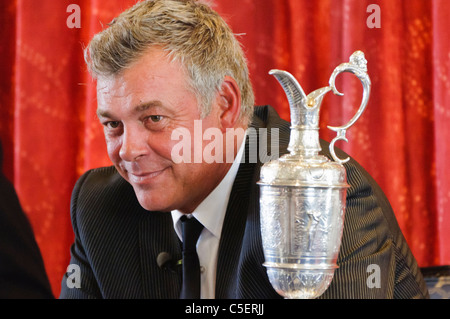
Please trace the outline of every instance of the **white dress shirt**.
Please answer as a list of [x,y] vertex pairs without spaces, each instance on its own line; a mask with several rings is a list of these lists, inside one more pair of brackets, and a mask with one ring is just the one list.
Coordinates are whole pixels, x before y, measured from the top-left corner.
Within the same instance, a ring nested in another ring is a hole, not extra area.
[[[203,201],[194,211],[192,214],[204,227],[197,243],[197,249],[201,270],[201,299],[213,299],[215,295],[216,274],[219,243],[229,197],[242,157],[245,145],[245,135],[242,143],[231,167],[220,183]],[[177,210],[171,212],[175,230],[181,241],[182,239],[181,226],[179,220],[183,214]]]

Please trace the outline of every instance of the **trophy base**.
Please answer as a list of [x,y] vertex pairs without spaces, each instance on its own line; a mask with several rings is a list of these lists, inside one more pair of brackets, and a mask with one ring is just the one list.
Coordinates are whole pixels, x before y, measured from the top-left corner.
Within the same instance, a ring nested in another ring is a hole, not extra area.
[[276,267],[276,268],[267,267],[267,273],[272,286],[279,295],[287,299],[313,299],[322,295],[329,286],[333,278],[335,268],[327,269],[306,269],[290,268],[289,266],[285,268]]

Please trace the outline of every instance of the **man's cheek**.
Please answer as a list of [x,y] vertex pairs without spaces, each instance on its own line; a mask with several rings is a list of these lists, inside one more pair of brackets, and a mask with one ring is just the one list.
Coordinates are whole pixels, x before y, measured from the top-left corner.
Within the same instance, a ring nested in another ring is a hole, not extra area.
[[108,138],[107,135],[105,138],[106,142],[107,152],[111,161],[114,163],[120,160],[120,154],[119,156],[121,144],[119,140],[117,139]]

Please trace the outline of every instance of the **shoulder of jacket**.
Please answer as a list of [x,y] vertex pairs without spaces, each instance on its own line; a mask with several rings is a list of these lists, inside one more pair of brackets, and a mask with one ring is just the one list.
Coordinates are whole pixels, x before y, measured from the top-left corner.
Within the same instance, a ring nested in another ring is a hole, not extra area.
[[104,167],[92,169],[85,172],[77,181],[73,190],[72,197],[72,201],[88,197],[90,201],[97,199],[98,200],[108,198],[112,198],[119,194],[131,192],[133,191],[131,185],[119,174],[114,166]]

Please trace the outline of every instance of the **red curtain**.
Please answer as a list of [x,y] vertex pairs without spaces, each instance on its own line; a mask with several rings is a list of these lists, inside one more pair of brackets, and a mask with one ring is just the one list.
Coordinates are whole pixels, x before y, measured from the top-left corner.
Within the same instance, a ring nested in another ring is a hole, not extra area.
[[[271,69],[282,69],[294,74],[306,93],[327,85],[332,71],[339,64],[346,61],[355,50],[364,50],[372,83],[372,91],[368,107],[360,120],[348,131],[349,143],[339,144],[365,167],[381,185],[391,202],[400,225],[415,256],[421,266],[450,264],[450,214],[450,176],[446,160],[450,153],[450,42],[448,37],[450,5],[449,0],[257,0],[210,0],[231,25],[245,47],[258,104],[272,104],[285,119],[289,120],[289,110],[286,97],[277,81],[267,73]],[[93,167],[109,165],[101,127],[96,118],[95,83],[90,79],[83,62],[82,49],[93,35],[104,27],[117,14],[133,4],[136,0],[40,0],[5,0],[0,3],[1,38],[0,49],[0,136],[5,154],[3,170],[14,183],[23,206],[33,226],[55,294],[59,295],[61,279],[69,260],[69,248],[73,238],[69,215],[71,191],[79,175]],[[344,97],[329,95],[324,99],[321,114],[322,138],[330,140],[334,137],[325,125],[342,125],[353,116],[360,104],[361,86],[352,76],[344,74],[339,77],[337,84]],[[80,27],[70,28],[76,13],[71,4],[79,5]]]

